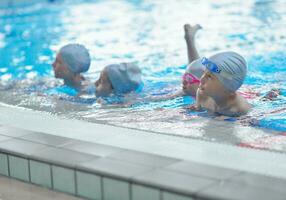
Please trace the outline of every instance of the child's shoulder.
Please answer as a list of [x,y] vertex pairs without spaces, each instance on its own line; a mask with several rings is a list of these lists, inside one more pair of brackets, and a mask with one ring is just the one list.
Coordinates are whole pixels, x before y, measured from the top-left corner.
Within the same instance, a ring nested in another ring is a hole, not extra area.
[[231,107],[230,111],[234,113],[237,113],[237,115],[243,115],[247,113],[251,108],[251,104],[248,103],[246,99],[242,96],[238,94],[237,96],[236,94],[236,98],[232,106]]

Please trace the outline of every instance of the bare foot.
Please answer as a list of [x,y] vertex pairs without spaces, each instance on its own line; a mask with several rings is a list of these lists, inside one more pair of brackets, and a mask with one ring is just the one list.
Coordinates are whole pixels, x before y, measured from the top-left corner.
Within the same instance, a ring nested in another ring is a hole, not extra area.
[[189,25],[191,24],[185,24],[184,27],[185,34],[185,38],[187,41],[191,41],[194,37],[197,31],[203,28],[198,24],[194,25],[194,26]]

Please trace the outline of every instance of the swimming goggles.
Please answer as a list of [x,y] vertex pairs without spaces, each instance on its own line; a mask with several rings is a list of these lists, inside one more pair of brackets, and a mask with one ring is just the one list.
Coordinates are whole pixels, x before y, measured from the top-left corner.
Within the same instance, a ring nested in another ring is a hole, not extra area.
[[200,81],[197,77],[192,74],[187,72],[187,73],[184,74],[182,78],[184,82],[185,81],[187,84],[191,85],[196,83],[200,83]]
[[233,77],[234,76],[230,74],[221,70],[217,65],[205,57],[203,57],[201,61],[202,64],[210,71],[214,73],[219,74],[219,75],[225,77],[223,78],[232,79]]

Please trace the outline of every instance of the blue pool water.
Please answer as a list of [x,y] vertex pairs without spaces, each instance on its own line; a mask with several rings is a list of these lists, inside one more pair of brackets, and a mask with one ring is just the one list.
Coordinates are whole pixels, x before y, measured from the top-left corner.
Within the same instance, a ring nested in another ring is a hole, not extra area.
[[[58,114],[73,118],[77,118],[94,122],[105,123],[184,136],[237,144],[250,141],[254,138],[264,137],[265,132],[257,135],[242,135],[231,129],[228,135],[207,135],[208,125],[212,128],[213,119],[204,112],[196,113],[187,111],[181,107],[195,102],[191,97],[179,97],[173,100],[157,101],[151,101],[147,98],[180,91],[181,76],[185,69],[187,62],[186,47],[184,39],[183,27],[185,23],[195,24],[199,22],[204,28],[197,33],[197,46],[201,56],[208,56],[218,51],[230,49],[241,53],[247,59],[249,67],[247,77],[241,91],[250,91],[260,93],[260,97],[249,100],[254,106],[247,118],[242,120],[231,118],[226,119],[227,123],[218,121],[219,126],[243,125],[243,127],[254,126],[260,129],[267,129],[270,134],[279,135],[286,131],[286,111],[280,110],[286,107],[286,68],[285,35],[286,5],[284,0],[251,0],[242,2],[238,0],[208,1],[183,0],[178,2],[170,0],[162,1],[125,0],[115,1],[93,0],[59,1],[32,1],[11,2],[8,6],[0,2],[0,76],[1,102]],[[60,81],[54,79],[51,64],[55,58],[56,52],[60,47],[70,42],[84,43],[90,51],[92,62],[90,69],[86,76],[92,80],[96,80],[101,69],[108,64],[123,62],[136,62],[142,69],[144,77],[144,87],[139,96],[116,97],[115,102],[133,102],[131,107],[118,108],[107,104],[101,105],[93,95],[75,97],[76,92],[66,87],[62,87]],[[281,89],[281,95],[274,101],[262,101],[261,97],[274,88]],[[286,143],[282,149],[286,151]]]

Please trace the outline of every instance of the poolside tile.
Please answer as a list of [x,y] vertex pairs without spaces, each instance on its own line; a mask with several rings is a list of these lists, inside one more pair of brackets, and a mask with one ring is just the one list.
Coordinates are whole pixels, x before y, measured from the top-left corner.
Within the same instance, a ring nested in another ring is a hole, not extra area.
[[285,200],[285,192],[281,193],[270,189],[262,188],[240,183],[228,181],[224,181],[211,187],[205,189],[201,191],[197,194],[197,198],[202,199],[212,199],[233,200],[266,200]]
[[133,178],[134,181],[144,184],[150,185],[164,189],[168,190],[173,191],[181,192],[194,195],[193,194],[206,187],[215,183],[215,181],[211,179],[204,178],[195,176],[189,174],[185,174],[173,171],[171,171],[163,169],[156,169],[158,170],[154,170],[144,173],[143,173]]
[[7,126],[3,126],[1,127],[0,128],[0,134],[3,135],[9,136],[12,137],[19,137],[29,134],[33,133],[35,132],[23,129]]
[[23,158],[18,157],[9,155],[8,157],[9,161],[9,166],[10,176],[24,181],[29,182],[29,167],[28,160]]
[[74,141],[74,142],[64,145],[61,148],[67,149],[83,153],[104,157],[116,152],[122,151],[123,149],[106,145],[98,144],[90,142],[78,141]]
[[166,168],[166,169],[184,173],[202,177],[211,178],[215,179],[222,180],[232,177],[237,174],[240,173],[239,171],[230,169],[213,166],[204,164],[187,161],[183,161],[181,162],[175,163],[167,167]]
[[160,190],[149,187],[142,186],[142,185],[133,184],[131,185],[132,193],[132,200],[147,200],[145,199],[152,200],[160,200]]
[[101,178],[98,176],[89,173],[79,172],[81,171],[76,171],[77,189],[77,195],[90,199],[96,200],[100,200],[102,199],[101,188]]
[[4,154],[0,153],[0,174],[2,175],[9,176],[8,163],[8,158],[6,154]]
[[36,161],[30,160],[30,166],[31,182],[35,184],[50,188],[52,188],[51,171],[51,166],[48,164]]
[[121,181],[114,179],[107,178],[103,178],[103,186],[104,196],[104,200],[131,200],[130,198],[129,183],[127,182]]
[[82,163],[77,167],[87,170],[93,171],[96,173],[100,173],[104,175],[113,176],[122,178],[127,179],[131,178],[131,177],[151,169],[150,167],[138,165],[118,160],[114,160],[106,158],[102,158],[100,159],[99,159],[83,163]]
[[75,194],[75,171],[70,169],[56,166],[55,167],[53,164],[52,169],[53,188],[54,189],[63,192],[65,192],[76,195]]
[[0,136],[0,142],[5,141],[11,139],[13,138],[7,136],[1,135]]
[[99,157],[89,155],[64,149],[51,147],[49,147],[41,151],[35,153],[31,156],[34,158],[40,159],[47,162],[52,162],[53,164],[57,164],[66,166],[70,167],[74,167],[79,163],[91,160],[98,158]]
[[47,146],[45,145],[39,144],[32,142],[27,141],[14,138],[6,141],[0,142],[0,149],[1,149],[6,152],[9,152],[14,153],[18,155],[25,156],[23,157],[28,156],[43,149],[47,148]]
[[32,134],[25,135],[20,138],[26,140],[43,144],[53,146],[60,146],[71,142],[75,140],[59,136],[49,134],[39,133],[30,133]]
[[273,190],[285,193],[285,197],[286,195],[286,189],[285,191],[286,183],[286,179],[283,179],[272,177],[261,175],[244,172],[243,172],[231,178],[230,181],[235,182],[237,182],[241,184],[259,187]]
[[109,156],[108,157],[124,161],[137,164],[144,165],[152,167],[161,167],[166,166],[179,161],[178,159],[175,159],[167,157],[157,155],[153,154],[136,151],[125,150],[111,155]]
[[162,200],[195,200],[194,198],[181,195],[173,193],[167,192],[163,191],[165,192],[162,192]]

